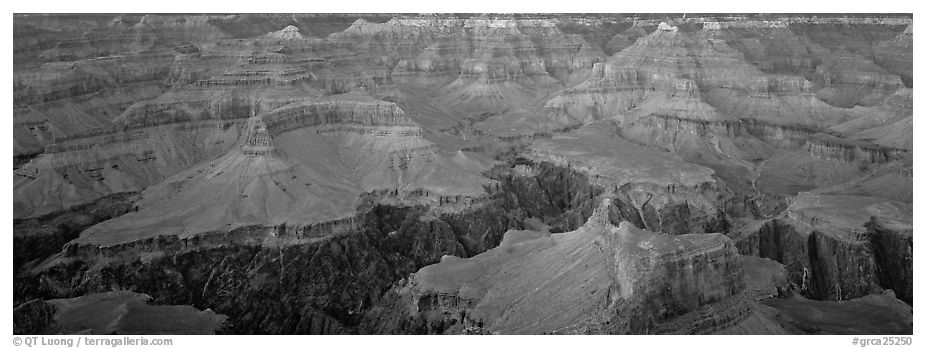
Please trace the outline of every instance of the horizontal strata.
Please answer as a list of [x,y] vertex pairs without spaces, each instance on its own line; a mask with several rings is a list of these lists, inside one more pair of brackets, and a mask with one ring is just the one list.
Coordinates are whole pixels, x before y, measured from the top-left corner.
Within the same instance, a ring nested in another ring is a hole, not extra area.
[[295,105],[288,105],[273,111],[264,117],[269,133],[273,136],[289,131],[300,128],[331,124],[340,124],[362,126],[384,126],[392,128],[403,128],[408,132],[420,134],[421,130],[415,123],[405,116],[403,111],[396,104],[372,99],[367,101],[333,100],[312,101]]
[[[478,327],[490,333],[517,334],[566,333],[641,333],[654,324],[684,313],[709,303],[717,302],[739,293],[743,286],[739,260],[731,241],[720,234],[689,235],[674,237],[638,229],[626,222],[613,226],[608,215],[610,201],[605,199],[586,224],[575,231],[552,235],[529,231],[509,231],[500,246],[470,259],[447,257],[440,263],[426,267],[410,277],[404,287],[397,290],[408,311],[397,315],[421,316],[429,321],[459,322],[465,328]],[[695,273],[698,281],[689,282]],[[665,307],[654,305],[661,302]]]
[[[875,197],[800,193],[781,215],[763,223],[761,227],[744,238],[738,237],[737,245],[741,253],[769,258],[782,263],[788,271],[788,278],[809,298],[840,301],[860,297],[878,291],[880,287],[897,288],[900,293],[907,284],[904,276],[900,276],[904,267],[888,267],[884,262],[896,262],[903,264],[904,247],[887,249],[884,244],[903,243],[892,239],[896,233],[902,234],[911,221],[912,207],[908,204]],[[892,255],[894,261],[887,261],[887,255]]]
[[903,160],[909,156],[909,150],[878,145],[847,139],[841,134],[811,126],[776,124],[761,120],[747,119],[735,121],[712,121],[680,118],[676,116],[652,114],[632,123],[640,126],[657,128],[663,131],[680,131],[701,137],[710,136],[738,137],[750,136],[785,147],[803,147],[817,158],[850,162],[862,162],[878,164]]
[[[155,305],[150,303],[152,296],[123,290],[85,295],[80,297],[29,302],[14,309],[15,328],[31,334],[36,330],[45,330],[43,334],[74,334],[78,333],[95,335],[136,334],[214,334],[223,328],[227,320],[226,316],[216,314],[211,310],[200,311],[190,306]],[[45,316],[43,311],[47,311],[52,315]]]

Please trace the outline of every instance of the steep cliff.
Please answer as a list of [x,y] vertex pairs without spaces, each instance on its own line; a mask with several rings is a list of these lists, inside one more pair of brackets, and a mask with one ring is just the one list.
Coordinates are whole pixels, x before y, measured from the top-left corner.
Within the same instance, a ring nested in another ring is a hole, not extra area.
[[[791,204],[784,215],[770,220],[751,235],[740,238],[737,244],[743,252],[772,259],[786,265],[789,280],[799,286],[799,291],[809,298],[841,301],[880,292],[882,288],[901,288],[906,286],[904,267],[899,265],[879,266],[879,262],[887,262],[884,255],[906,255],[909,246],[893,232],[887,235],[869,231],[866,225],[869,219],[891,221],[899,226],[910,222],[912,211],[908,204],[873,197],[824,195],[802,192]],[[905,264],[906,256],[900,256],[899,264]]]
[[648,331],[656,324],[704,305],[737,295],[743,288],[741,264],[731,241],[722,235],[708,234],[675,237],[639,229],[626,222],[616,226],[611,224],[610,199],[604,199],[586,224],[574,231],[552,235],[534,231],[508,231],[499,247],[468,259],[447,256],[438,264],[426,267],[411,276],[393,297],[406,307],[394,314],[398,318],[379,328],[383,332],[403,332],[408,329],[407,321],[424,324],[428,333],[472,331],[474,327],[492,333],[640,333]]

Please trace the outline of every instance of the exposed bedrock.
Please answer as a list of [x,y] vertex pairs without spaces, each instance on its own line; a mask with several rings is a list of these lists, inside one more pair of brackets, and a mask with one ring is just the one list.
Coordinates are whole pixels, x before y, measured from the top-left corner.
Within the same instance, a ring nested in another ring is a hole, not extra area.
[[775,219],[765,224],[758,232],[757,247],[743,246],[743,252],[748,254],[751,247],[756,256],[773,259],[787,266],[788,278],[792,283],[797,284],[801,293],[810,298],[825,300],[843,300],[859,297],[879,290],[875,276],[875,266],[870,247],[863,241],[850,241],[839,239],[825,233],[808,229],[804,226],[791,224],[786,220]]
[[221,331],[226,319],[224,315],[218,315],[210,310],[200,311],[188,306],[178,305],[174,306],[152,305],[145,303],[153,299],[149,296],[128,291],[113,291],[82,296],[75,298],[47,300],[49,301],[34,300],[16,307],[13,312],[14,320],[14,331],[18,334],[89,334],[97,335],[134,334],[213,334]]
[[[16,279],[16,300],[20,303],[36,298],[70,297],[112,289],[126,289],[150,294],[158,304],[188,304],[229,316],[230,332],[309,333],[364,332],[358,325],[361,318],[397,280],[422,267],[439,261],[443,255],[472,256],[498,245],[504,232],[511,229],[538,228],[559,232],[575,229],[588,219],[603,190],[580,171],[547,163],[520,162],[494,169],[492,175],[500,183],[492,188],[493,198],[461,212],[441,212],[433,207],[378,205],[375,197],[369,211],[350,219],[306,226],[241,227],[228,232],[206,233],[188,237],[164,236],[107,246],[70,243],[60,255],[31,266]],[[723,219],[688,209],[688,204],[653,204],[666,198],[650,198],[651,202],[638,209],[644,197],[668,194],[662,188],[643,186],[628,186],[616,191],[608,208],[611,222],[629,221],[641,227],[649,224],[671,233],[686,233],[678,229],[686,225],[698,232],[723,231]]]
[[[74,57],[43,64],[33,69],[18,69],[14,81],[14,123],[18,125],[44,123],[48,133],[41,137],[37,134],[17,133],[16,152],[38,152],[36,148],[52,142],[55,137],[71,135],[92,127],[106,125],[131,105],[138,102],[152,99],[166,90],[174,52],[170,50],[156,50],[141,52],[119,52],[110,56],[97,56],[106,52],[92,52]],[[116,43],[117,48],[130,49],[127,43]]]
[[[812,26],[797,24],[791,26],[784,22],[777,22],[773,25],[756,27],[738,23],[716,23],[710,26],[710,36],[724,40],[744,54],[744,58],[767,73],[801,76],[814,82],[813,89],[818,97],[830,104],[845,107],[851,107],[855,105],[872,105],[902,85],[901,78],[879,66],[870,52],[844,50],[842,47],[834,47],[828,42],[818,43],[811,37],[819,32],[806,33]],[[872,31],[875,27],[863,23],[840,28],[836,31],[845,31],[852,35],[865,34],[884,35],[879,31],[891,26],[884,26]],[[860,48],[864,47],[867,43],[857,42],[857,38],[848,40]],[[820,25],[821,32],[832,31],[832,26]]]
[[101,198],[89,203],[75,206],[65,210],[30,219],[14,220],[13,224],[14,274],[19,272],[20,268],[24,263],[40,261],[61,251],[64,245],[79,236],[80,232],[92,225],[121,215],[133,209],[132,199],[137,199],[135,193],[118,193]]
[[[122,122],[107,127],[98,127],[67,137],[47,146],[43,154],[16,170],[16,217],[28,217],[83,203],[113,192],[139,191],[206,160],[212,160],[234,148],[245,137],[247,117],[262,111],[268,135],[275,138],[279,134],[308,127],[319,127],[306,134],[316,134],[315,139],[326,135],[348,133],[366,136],[365,141],[384,141],[380,139],[397,138],[405,141],[391,145],[396,153],[403,151],[405,166],[423,161],[419,157],[433,155],[432,143],[421,140],[422,129],[404,114],[396,104],[372,98],[366,94],[350,93],[331,97],[324,97],[281,107],[273,104],[285,94],[264,98],[243,90],[226,94],[227,98],[196,99],[199,94],[185,94],[183,99],[159,98],[159,101],[134,106],[121,117]],[[56,185],[63,188],[56,195],[42,190],[43,185]],[[327,135],[326,138],[332,141],[350,141]]]
[[839,160],[847,162],[856,162],[874,164],[882,164],[887,162],[903,160],[910,152],[906,150],[852,141],[848,141],[831,136],[823,135],[817,135],[807,139],[807,143],[806,148],[817,158],[833,160]]
[[912,307],[897,299],[889,289],[884,294],[873,294],[846,301],[825,301],[809,300],[797,295],[790,298],[774,298],[748,304],[749,314],[741,320],[711,333],[730,335],[874,335],[894,334],[908,335],[913,332]]
[[142,83],[163,88],[166,76],[169,70],[169,63],[172,59],[168,56],[160,57],[121,57],[64,63],[45,64],[40,71],[18,73],[14,82],[14,105],[21,106],[46,103],[70,99],[84,95],[109,91],[124,88],[128,85]]
[[[747,204],[736,203],[736,198],[722,187],[706,184],[691,186],[670,184],[664,185],[642,182],[616,183],[579,168],[566,167],[561,163],[544,161],[541,157],[535,157],[533,162],[527,161],[512,168],[515,174],[507,183],[506,191],[521,194],[516,197],[530,216],[540,218],[560,231],[572,230],[585,221],[593,208],[587,205],[588,199],[607,191],[613,196],[610,208],[615,222],[629,221],[639,228],[645,228],[653,231],[677,235],[691,233],[709,233],[724,232],[728,227],[730,217],[748,215]],[[580,210],[585,216],[575,215],[565,216],[558,212],[569,207],[577,207],[576,201],[585,204]],[[569,174],[590,177],[583,182],[555,180]],[[568,197],[570,201],[558,201],[548,197]],[[542,190],[531,190],[538,186]],[[552,172],[560,175],[548,175]]]
[[[762,216],[771,216],[783,206],[786,198],[810,189],[840,186],[829,190],[836,192],[843,191],[909,201],[907,185],[897,185],[911,182],[907,175],[911,154],[909,150],[873,144],[864,141],[848,139],[838,134],[808,126],[776,124],[758,120],[716,121],[693,120],[666,115],[651,114],[618,126],[618,135],[636,144],[673,153],[691,162],[711,167],[728,183],[743,182],[735,191],[755,195]],[[797,178],[792,175],[796,169],[808,175]],[[885,184],[892,180],[896,185]]]
[[[830,127],[864,116],[860,111],[833,106],[851,106],[859,103],[873,107],[903,87],[897,76],[883,70],[867,59],[860,57],[830,57],[828,51],[806,38],[793,38],[801,44],[815,46],[806,52],[772,52],[780,49],[781,42],[752,42],[750,37],[762,37],[766,29],[704,30],[692,33],[666,23],[604,62],[595,64],[591,75],[584,81],[567,89],[545,102],[545,108],[561,119],[565,115],[586,122],[596,119],[634,120],[652,114],[707,121],[734,121],[738,119],[760,120],[772,124],[794,124]],[[810,64],[806,73],[768,71],[754,65],[753,58],[764,59],[770,55],[785,60],[806,55]],[[825,66],[813,62],[821,59],[836,62]]]
[[14,334],[20,335],[25,334],[34,334],[45,335],[60,334],[62,330],[55,320],[54,316],[56,311],[56,307],[43,300],[36,299],[14,306],[13,315]]
[[314,101],[291,104],[274,110],[265,117],[269,134],[275,136],[285,132],[299,128],[335,124],[365,126],[389,126],[406,127],[410,135],[421,136],[421,129],[410,119],[405,115],[403,110],[393,103],[375,99],[362,95],[347,94]]
[[594,208],[594,198],[603,192],[602,187],[592,184],[586,174],[567,168],[557,166],[546,162],[536,163],[520,158],[514,160],[514,164],[494,167],[489,175],[499,181],[500,185],[499,189],[504,195],[509,206],[523,212],[525,218],[539,219],[549,227],[551,232],[560,232],[572,230],[584,223]]
[[601,118],[604,116],[632,109],[651,95],[655,93],[655,87],[650,86],[643,75],[634,70],[628,70],[611,76],[604,70],[606,66],[601,63],[593,65],[592,76],[597,77],[583,82],[574,87],[567,88],[543,104],[544,109],[554,112],[561,113],[575,117],[582,123]]
[[454,83],[444,90],[448,93],[476,93],[476,86],[464,88],[473,82],[491,83],[512,82],[520,88],[540,88],[548,90],[557,88],[575,73],[580,73],[602,58],[604,54],[598,47],[585,41],[581,35],[563,33],[556,26],[557,21],[542,19],[529,19],[449,18],[429,17],[407,18],[398,17],[384,23],[373,23],[360,18],[344,31],[328,36],[328,41],[368,55],[372,53],[387,58],[372,64],[385,67],[385,73],[402,85],[425,88],[440,87]]
[[196,163],[223,153],[235,144],[240,134],[243,122],[231,121],[204,121],[161,125],[99,129],[47,146],[46,152],[15,171],[14,185],[14,215],[19,218],[41,215],[92,201],[97,198],[113,193],[139,191],[183,170]]
[[137,54],[156,50],[161,41],[151,26],[144,22],[130,23],[117,16],[109,26],[88,31],[78,38],[59,41],[53,48],[43,52],[39,57],[43,61],[49,62],[68,61],[124,54]]
[[[209,233],[187,238],[166,236],[106,247],[70,244],[61,255],[17,278],[17,298],[20,303],[32,298],[52,298],[81,295],[111,289],[129,289],[153,295],[155,303],[189,304],[199,308],[209,308],[230,317],[230,332],[322,333],[355,332],[359,318],[394,281],[423,266],[437,262],[442,255],[471,256],[498,245],[504,232],[513,228],[523,228],[533,202],[512,198],[538,188],[528,188],[515,192],[496,194],[494,199],[460,213],[441,213],[428,207],[372,205],[369,211],[355,218],[310,226],[243,227],[227,233]],[[566,181],[576,193],[570,200],[559,196],[564,193],[553,190],[551,200],[557,202],[574,201],[571,205],[559,208],[562,216],[546,220],[556,229],[587,217],[588,194],[595,194],[581,174],[567,172],[564,178],[552,169],[540,181],[559,188]]]
[[[58,139],[73,135],[94,127],[106,126],[127,108],[138,101],[155,98],[164,91],[163,86],[145,82],[137,82],[118,85],[112,88],[107,88],[47,102],[19,106],[14,109],[14,154],[28,154],[41,153],[46,145],[50,144]],[[89,77],[77,84],[92,84],[95,78]]]
[[666,321],[702,306],[739,295],[743,288],[742,269],[732,241],[720,234],[672,236],[639,229],[626,221],[614,227],[610,213],[610,200],[606,198],[585,224],[574,231],[553,235],[535,231],[509,231],[499,247],[468,259],[447,256],[438,264],[429,266],[419,271],[385,297],[387,303],[384,310],[371,312],[373,331],[383,333],[468,333],[477,332],[500,333],[646,333]]
[[913,62],[912,55],[913,33],[913,26],[911,23],[903,32],[891,39],[875,43],[874,52],[874,61],[885,69],[899,75],[904,84],[909,88],[913,88],[913,79],[912,70]]
[[824,232],[814,231],[808,241],[808,254],[810,258],[810,275],[811,279],[807,293],[814,298],[840,301],[860,297],[870,293],[880,292],[876,272],[876,267],[870,245],[864,241],[858,242],[847,241]]
[[684,162],[677,156],[644,148],[615,135],[610,124],[595,123],[552,138],[535,140],[523,157],[537,163],[547,162],[586,173],[591,182],[615,194],[614,201],[621,207],[623,218],[651,231],[673,234],[723,232],[727,230],[731,218],[754,217],[753,203],[748,192],[737,192],[734,186],[716,176],[717,172],[705,166]]
[[789,281],[798,286],[799,291],[805,296],[813,299],[842,301],[880,292],[885,288],[899,288],[894,292],[900,292],[908,286],[908,268],[913,256],[908,252],[912,246],[912,237],[906,240],[901,226],[899,231],[878,227],[877,223],[866,223],[870,217],[876,221],[883,218],[895,226],[909,224],[909,206],[903,203],[886,201],[880,198],[856,196],[831,196],[805,193],[798,196],[790,206],[785,216],[771,219],[762,224],[756,231],[737,238],[737,246],[741,253],[772,259],[786,266]]
[[[89,15],[82,21],[71,15],[16,16],[14,28],[14,300],[19,315],[34,316],[23,333],[55,331],[55,309],[45,303],[124,290],[151,295],[144,305],[179,305],[228,316],[228,333],[623,333],[840,332],[814,318],[816,311],[835,315],[887,309],[886,325],[903,327],[912,294],[912,19],[903,16],[678,18],[553,15],[255,15]],[[759,304],[793,295],[816,301]]]
[[608,55],[612,55],[632,45],[635,41],[641,37],[646,36],[647,32],[640,26],[632,26],[621,32],[616,34],[611,38],[608,41],[602,48]]
[[868,230],[871,247],[877,267],[879,283],[884,288],[893,290],[900,299],[912,306],[913,302],[913,235],[911,226],[881,219],[873,217],[865,226]]
[[[517,226],[503,212],[482,208],[463,215],[443,218],[426,216],[427,208],[378,206],[358,218],[318,225],[304,230],[287,230],[286,226],[241,228],[228,234],[204,235],[183,239],[173,236],[156,238],[103,248],[90,245],[69,245],[59,257],[33,273],[17,279],[17,295],[20,299],[69,297],[113,289],[127,289],[150,294],[158,304],[188,304],[198,308],[212,308],[215,312],[229,316],[229,331],[240,333],[341,333],[353,331],[362,313],[396,280],[420,267],[438,261],[443,254],[467,256],[463,245],[477,253],[495,244],[505,230]],[[453,226],[484,226],[489,230],[454,230]]]
[[78,38],[90,29],[105,25],[112,21],[112,15],[102,14],[90,16],[42,16],[45,18],[33,18],[29,21],[14,20],[13,27],[13,61],[15,67],[32,67],[41,64],[38,57],[43,51],[53,48],[59,41]]

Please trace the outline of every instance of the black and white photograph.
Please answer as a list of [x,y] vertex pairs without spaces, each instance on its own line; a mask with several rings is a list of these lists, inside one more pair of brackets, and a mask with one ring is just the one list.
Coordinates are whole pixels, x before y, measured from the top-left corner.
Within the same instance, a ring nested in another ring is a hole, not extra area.
[[664,7],[628,12],[619,4],[598,5],[599,13],[559,6],[556,11],[435,11],[427,6],[341,11],[280,12],[279,6],[253,12],[215,5],[212,12],[139,8],[131,13],[96,7],[82,13],[11,11],[11,121],[7,121],[13,158],[10,213],[12,314],[8,342],[23,347],[191,346],[195,335],[226,336],[196,339],[199,345],[268,336],[265,346],[304,345],[352,341],[346,336],[503,335],[592,335],[608,346],[656,346],[662,341],[622,341],[640,335],[675,336],[674,345],[686,344],[681,335],[753,335],[723,345],[753,346],[780,336],[824,335],[822,346],[912,346],[914,222],[913,12],[847,12],[835,1],[823,13],[775,8],[775,12],[687,12]]

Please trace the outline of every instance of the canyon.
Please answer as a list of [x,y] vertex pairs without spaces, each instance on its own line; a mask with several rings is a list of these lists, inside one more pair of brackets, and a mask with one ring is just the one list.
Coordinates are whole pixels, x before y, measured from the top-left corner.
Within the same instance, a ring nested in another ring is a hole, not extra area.
[[16,334],[668,334],[913,334],[913,102],[912,15],[522,14],[16,14],[13,23],[13,308]]

